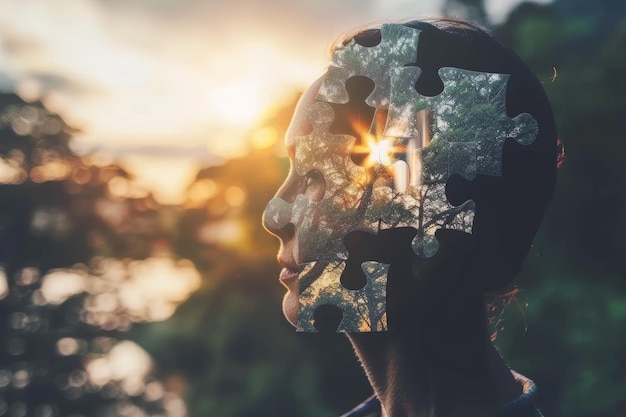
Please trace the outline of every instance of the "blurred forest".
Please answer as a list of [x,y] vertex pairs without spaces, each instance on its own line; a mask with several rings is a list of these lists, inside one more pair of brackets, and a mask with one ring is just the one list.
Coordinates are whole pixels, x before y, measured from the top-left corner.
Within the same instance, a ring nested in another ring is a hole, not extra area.
[[[27,103],[15,94],[0,94],[0,318],[0,417],[159,416],[199,417],[294,416],[329,417],[340,415],[370,394],[369,386],[344,335],[297,334],[283,318],[280,307],[283,291],[277,280],[279,268],[274,259],[278,243],[260,227],[261,213],[286,174],[288,163],[278,148],[253,149],[247,156],[201,170],[180,206],[160,205],[145,190],[137,189],[128,173],[114,162],[95,155],[76,155],[71,149],[73,129],[38,102]],[[566,155],[551,208],[518,279],[519,295],[494,321],[498,348],[513,368],[535,380],[540,390],[539,405],[546,416],[613,417],[626,416],[626,223],[623,215],[626,203],[626,105],[626,3],[621,0],[556,0],[550,4],[522,3],[493,32],[521,55],[543,83],[552,104]],[[444,10],[489,25],[482,0],[447,0]],[[296,101],[277,111],[249,133],[283,135]]]

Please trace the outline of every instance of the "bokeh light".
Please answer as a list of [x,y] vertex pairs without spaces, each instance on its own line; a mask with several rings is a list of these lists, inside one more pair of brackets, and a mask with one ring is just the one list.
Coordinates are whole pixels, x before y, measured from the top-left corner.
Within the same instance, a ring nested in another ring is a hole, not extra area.
[[[140,347],[136,344],[130,341],[123,341],[116,344],[105,354],[88,359],[85,367],[89,380],[93,385],[101,387],[112,381],[117,382],[128,395],[135,396],[140,394],[145,389],[144,380],[150,372],[153,365],[150,356]],[[80,386],[87,381],[83,379],[81,374],[78,379],[81,381]]]
[[53,270],[43,277],[40,292],[46,302],[52,304],[60,304],[72,296],[83,292],[87,286],[87,277],[83,274],[77,271],[67,270]]
[[8,280],[7,279],[6,272],[4,268],[0,267],[0,300],[4,299],[7,296],[9,292]]
[[[345,31],[385,18],[438,14],[445,3],[455,15],[467,15],[467,5],[479,5],[487,21],[504,24],[494,28],[499,38],[519,52],[537,74],[551,100],[568,154],[560,173],[554,205],[520,273],[523,314],[497,314],[497,343],[512,367],[534,378],[540,388],[543,414],[579,417],[624,415],[623,335],[614,329],[626,328],[626,299],[622,290],[624,240],[623,201],[624,177],[623,116],[618,104],[623,96],[624,2],[604,0],[593,4],[567,0],[535,1],[507,14],[522,1],[416,1],[214,2],[58,0],[54,2],[0,0],[0,309],[5,320],[0,328],[0,416],[19,417],[157,416],[162,417],[285,415],[327,416],[340,414],[372,392],[344,339],[300,339],[281,318],[276,241],[262,230],[259,216],[289,170],[282,143],[298,95],[325,70],[330,44]],[[356,150],[367,164],[391,165],[390,144],[375,140]],[[413,179],[406,165],[392,165],[396,190],[402,191]]]

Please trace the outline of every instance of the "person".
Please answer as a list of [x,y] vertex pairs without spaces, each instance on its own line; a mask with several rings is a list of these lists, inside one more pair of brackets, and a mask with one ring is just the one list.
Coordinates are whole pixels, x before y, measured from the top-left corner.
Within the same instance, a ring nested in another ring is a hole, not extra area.
[[[542,416],[535,405],[535,384],[509,368],[491,342],[485,296],[511,284],[539,226],[555,185],[558,142],[553,114],[540,82],[514,52],[498,42],[491,34],[465,21],[439,19],[386,25],[359,31],[336,44],[327,74],[313,83],[300,100],[285,139],[291,162],[290,173],[264,212],[264,227],[279,238],[280,281],[287,289],[282,308],[287,320],[302,331],[345,330],[374,390],[374,395],[344,416],[435,416],[439,417]],[[374,284],[382,277],[383,292]],[[328,284],[339,279],[342,286]]]

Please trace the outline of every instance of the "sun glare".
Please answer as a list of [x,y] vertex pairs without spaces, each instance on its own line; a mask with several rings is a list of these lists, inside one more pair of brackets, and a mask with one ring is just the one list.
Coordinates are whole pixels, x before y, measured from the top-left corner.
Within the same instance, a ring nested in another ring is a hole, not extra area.
[[258,86],[250,83],[243,83],[224,87],[214,88],[209,93],[209,100],[213,109],[219,117],[225,121],[235,123],[251,123],[260,117],[263,109],[260,102]]
[[394,150],[393,146],[390,140],[382,138],[378,138],[370,133],[362,135],[363,144],[357,145],[354,146],[352,152],[358,155],[364,155],[365,157],[364,162],[361,164],[366,167],[371,167],[377,165],[382,165],[388,167],[392,165],[392,154]]
[[274,127],[268,126],[255,130],[252,134],[250,138],[251,144],[257,149],[264,149],[269,148],[275,144],[278,141],[279,135],[278,131]]
[[391,155],[392,150],[392,146],[389,140],[382,140],[378,142],[370,138],[367,138],[370,151],[368,158],[369,165],[372,165],[376,163],[380,164],[384,166],[390,166],[392,162]]
[[[372,133],[369,128],[356,124],[355,128],[361,139],[360,143],[353,146],[352,153],[356,163],[367,168],[380,167],[384,167],[392,177],[395,191],[400,192],[406,192],[410,184],[415,184],[419,181],[411,179],[411,169],[406,161],[395,157],[399,154],[404,154],[408,151],[405,146],[399,146],[393,143],[393,139],[378,135]],[[415,167],[415,174],[421,172],[421,168]]]
[[[135,177],[134,181],[138,187],[151,190],[155,199],[162,204],[182,204],[185,200],[185,186],[193,181],[200,167],[197,163],[181,158],[172,158],[157,156],[144,156],[135,155],[125,157],[121,162],[122,167],[126,169]],[[120,182],[113,185],[111,192],[124,192],[130,185]]]

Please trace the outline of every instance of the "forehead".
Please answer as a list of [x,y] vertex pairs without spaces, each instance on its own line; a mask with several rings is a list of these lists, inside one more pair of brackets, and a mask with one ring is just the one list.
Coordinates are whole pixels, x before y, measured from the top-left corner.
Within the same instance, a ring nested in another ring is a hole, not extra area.
[[322,78],[319,78],[308,88],[299,101],[293,116],[285,137],[285,145],[287,149],[293,149],[295,146],[295,137],[305,135],[310,131],[310,123],[308,120],[308,112],[310,108],[316,101],[315,99],[319,91],[322,82]]

